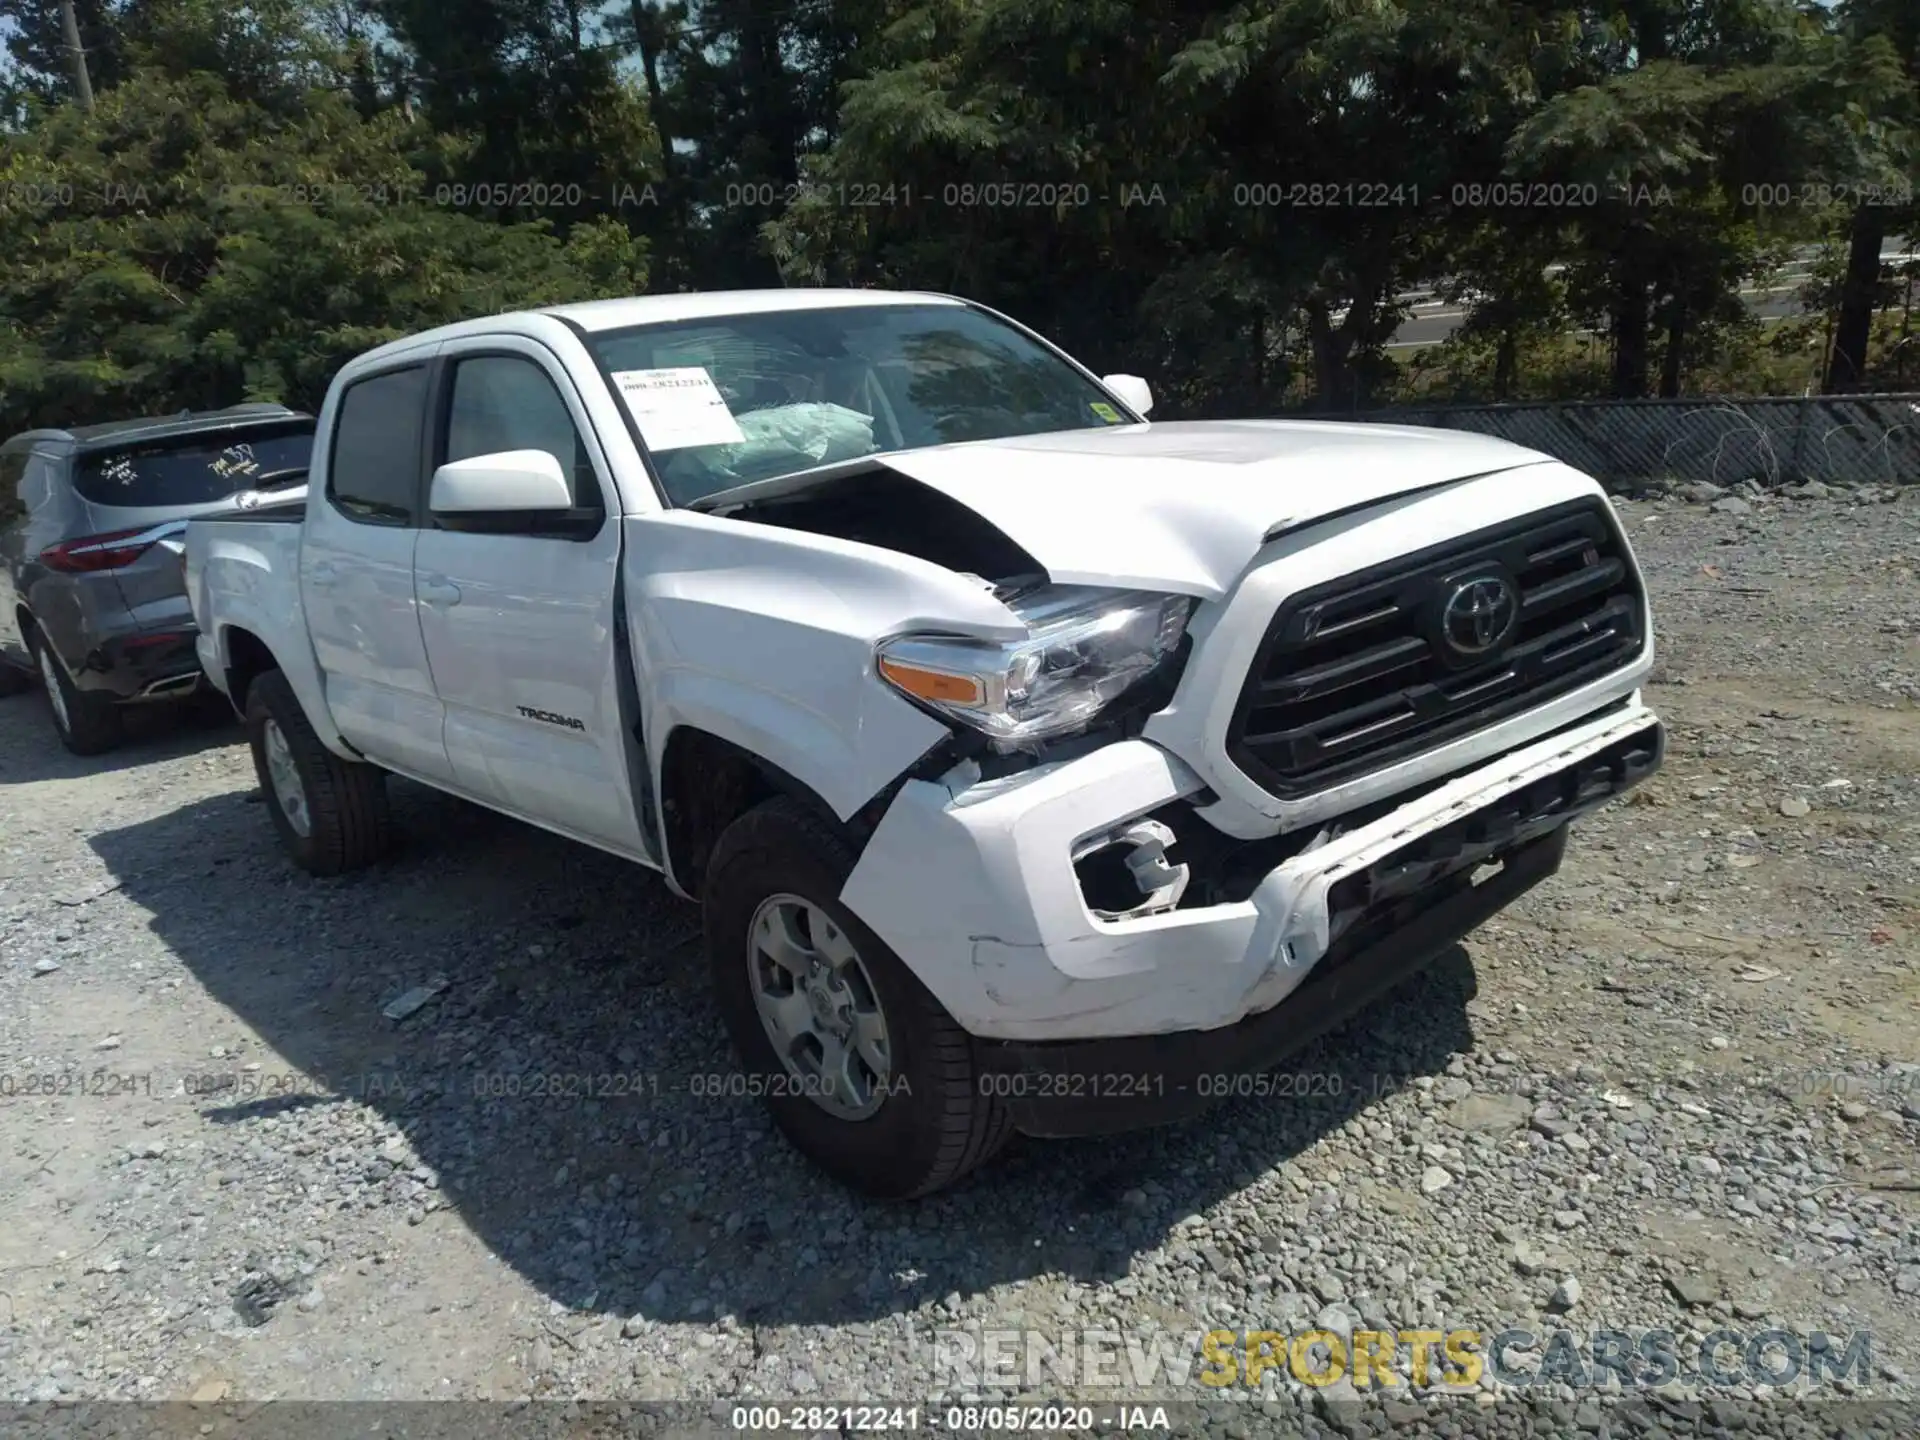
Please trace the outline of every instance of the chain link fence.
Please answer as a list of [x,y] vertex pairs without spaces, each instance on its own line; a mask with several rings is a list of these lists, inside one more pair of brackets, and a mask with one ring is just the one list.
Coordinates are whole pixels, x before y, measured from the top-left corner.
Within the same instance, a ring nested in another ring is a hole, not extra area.
[[1920,393],[1721,400],[1699,399],[1561,402],[1392,408],[1326,418],[1459,429],[1496,436],[1545,453],[1610,484],[1627,485],[1658,479],[1706,481],[1724,486],[1750,479],[1769,487],[1808,480],[1838,484],[1920,484]]

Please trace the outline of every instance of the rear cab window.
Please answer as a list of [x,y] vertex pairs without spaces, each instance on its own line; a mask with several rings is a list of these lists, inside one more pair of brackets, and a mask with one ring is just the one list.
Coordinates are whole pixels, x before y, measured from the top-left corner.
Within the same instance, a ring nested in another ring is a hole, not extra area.
[[348,519],[361,523],[407,526],[416,523],[417,497],[422,461],[421,448],[428,375],[422,364],[372,374],[348,385],[341,395],[327,470],[326,494],[335,508]]
[[83,451],[74,461],[73,482],[76,492],[90,504],[120,508],[186,507],[216,502],[272,479],[297,480],[283,472],[304,469],[309,463],[314,437],[313,421],[304,420],[210,435],[188,435],[112,449]]

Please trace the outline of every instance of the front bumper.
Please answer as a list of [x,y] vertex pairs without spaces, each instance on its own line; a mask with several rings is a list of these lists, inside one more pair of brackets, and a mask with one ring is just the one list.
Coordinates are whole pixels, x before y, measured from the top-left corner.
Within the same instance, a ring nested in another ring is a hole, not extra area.
[[[841,892],[844,903],[906,962],[966,1031],[984,1041],[1054,1042],[1182,1035],[1209,1050],[1251,1015],[1287,1030],[1301,1028],[1299,1006],[1287,1005],[1285,1022],[1269,1018],[1330,958],[1336,962],[1417,921],[1438,938],[1419,959],[1430,958],[1519,893],[1493,881],[1442,913],[1419,919],[1454,898],[1471,870],[1491,860],[1515,861],[1523,889],[1545,876],[1518,864],[1526,848],[1654,772],[1664,743],[1657,717],[1635,699],[1483,765],[1269,871],[1247,899],[1110,922],[1090,913],[1071,861],[1076,846],[1176,801],[1200,796],[1204,786],[1183,763],[1146,741],[1123,741],[1066,762],[963,788],[916,780],[902,786]],[[1411,930],[1392,953],[1420,948]]]
[[[1504,854],[1501,870],[1477,886],[1469,880],[1437,887],[1431,903],[1342,938],[1284,1003],[1221,1029],[1067,1042],[980,1042],[978,1083],[986,1093],[1003,1097],[1017,1128],[1030,1135],[1055,1138],[1127,1131],[1189,1119],[1244,1091],[1243,1081],[1281,1063],[1423,969],[1486,920],[1559,869],[1569,831],[1564,824]],[[1298,1094],[1322,1093],[1303,1085]]]

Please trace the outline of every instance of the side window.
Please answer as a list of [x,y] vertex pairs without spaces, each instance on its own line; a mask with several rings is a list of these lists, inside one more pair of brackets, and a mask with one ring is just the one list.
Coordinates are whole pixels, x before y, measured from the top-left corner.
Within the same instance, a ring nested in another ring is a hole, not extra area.
[[604,509],[603,498],[584,442],[565,403],[549,375],[533,361],[512,355],[479,355],[454,363],[444,458],[444,463],[511,450],[543,450],[557,458],[571,485],[573,506],[584,509]]
[[342,397],[333,434],[326,487],[328,497],[346,517],[364,523],[399,525],[415,524],[421,450],[421,430],[427,391],[427,372],[423,365],[377,374],[348,386]]
[[0,525],[11,524],[25,516],[27,508],[25,489],[23,483],[28,456],[26,451],[0,454]]

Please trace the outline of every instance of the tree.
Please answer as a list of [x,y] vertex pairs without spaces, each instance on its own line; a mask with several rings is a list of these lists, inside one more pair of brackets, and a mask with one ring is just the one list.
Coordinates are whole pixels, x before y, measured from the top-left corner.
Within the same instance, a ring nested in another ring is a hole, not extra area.
[[1575,49],[1558,90],[1515,130],[1507,149],[1508,172],[1519,178],[1574,186],[1597,199],[1578,216],[1577,249],[1568,259],[1575,308],[1606,316],[1614,347],[1613,394],[1641,396],[1651,389],[1656,333],[1666,341],[1659,393],[1678,394],[1688,337],[1726,312],[1742,279],[1764,271],[1774,256],[1760,218],[1770,196],[1803,194],[1811,174],[1833,187],[1858,174],[1859,151],[1847,141],[1848,118],[1886,99],[1886,78],[1790,0],[1632,0],[1615,20],[1593,28]]
[[[27,102],[55,103],[73,97],[73,73],[63,32],[59,0],[0,0],[0,21],[11,29],[6,41],[6,51],[12,74],[0,80],[0,115],[12,114],[17,122]],[[118,82],[122,67],[120,37],[110,0],[72,0],[92,85],[97,91]]]
[[868,51],[895,6],[884,0],[803,0],[771,5],[762,0],[692,0],[656,11],[642,0],[632,2],[644,55],[665,44],[674,85],[668,101],[684,153],[676,157],[675,213],[685,219],[677,281],[699,289],[778,284],[782,274],[761,236],[761,225],[779,216],[796,196],[811,158],[829,149],[835,137],[842,87],[862,73]]
[[1471,229],[1451,251],[1455,261],[1437,288],[1440,297],[1466,307],[1465,319],[1455,334],[1464,347],[1491,342],[1494,362],[1488,384],[1492,400],[1503,402],[1516,398],[1521,384],[1521,356],[1530,343],[1564,333],[1571,321],[1564,282],[1551,271],[1568,246],[1570,228],[1565,211],[1545,204],[1499,213]]
[[487,5],[451,6],[440,0],[377,0],[379,14],[408,55],[430,128],[450,141],[423,162],[431,179],[477,214],[512,220],[546,218],[562,228],[610,210],[660,176],[659,145],[643,88],[619,68],[624,46],[608,32],[599,8],[579,0],[497,0]]
[[52,203],[0,209],[0,387],[0,434],[37,425],[264,398],[313,407],[339,363],[375,343],[473,314],[644,289],[645,251],[615,222],[580,225],[563,243],[545,223],[498,224],[435,204],[411,158],[422,138],[397,111],[365,121],[343,93],[313,90],[290,114],[229,93],[218,76],[137,70],[102,97],[92,118],[63,106],[11,146],[0,166],[0,183],[35,176]]
[[[1415,286],[1458,300],[1469,313],[1443,361],[1451,394],[1592,389],[1595,359],[1564,342],[1570,326],[1606,330],[1614,395],[1681,394],[1739,355],[1763,350],[1740,289],[1792,250],[1847,235],[1848,262],[1823,303],[1834,317],[1829,386],[1873,384],[1884,238],[1920,229],[1911,194],[1920,151],[1913,0],[1624,0],[1598,9],[1582,0],[786,0],[253,0],[75,0],[102,107],[91,123],[73,112],[56,0],[0,0],[12,65],[0,101],[10,119],[0,325],[8,404],[51,403],[66,390],[112,405],[260,388],[306,395],[344,348],[381,329],[384,310],[417,323],[530,295],[773,284],[875,284],[961,292],[1019,316],[1102,368],[1151,370],[1168,413],[1258,412],[1294,402],[1353,412],[1430,381],[1404,371],[1392,342]],[[290,208],[239,183],[320,185]]]
[[801,198],[764,230],[789,280],[891,284],[960,292],[1016,314],[1095,362],[1121,367],[1128,354],[1178,343],[1168,328],[1151,337],[1141,314],[1145,296],[1181,257],[1170,245],[1182,226],[1203,218],[1185,199],[1179,99],[1160,82],[1191,30],[1170,0],[1131,5],[1108,0],[1069,5],[1053,0],[991,0],[983,5],[935,0],[873,29],[864,52],[864,75],[844,85],[834,142],[810,162]]
[[1885,239],[1898,228],[1911,239],[1920,225],[1920,206],[1913,197],[1915,178],[1920,172],[1920,9],[1901,0],[1848,0],[1840,15],[1843,32],[1863,53],[1863,67],[1874,62],[1896,73],[1889,102],[1856,128],[1873,153],[1851,171],[1853,201],[1847,227],[1848,253],[1824,387],[1829,392],[1859,388],[1868,378],[1871,328],[1874,313],[1888,298],[1881,279],[1881,255]]

